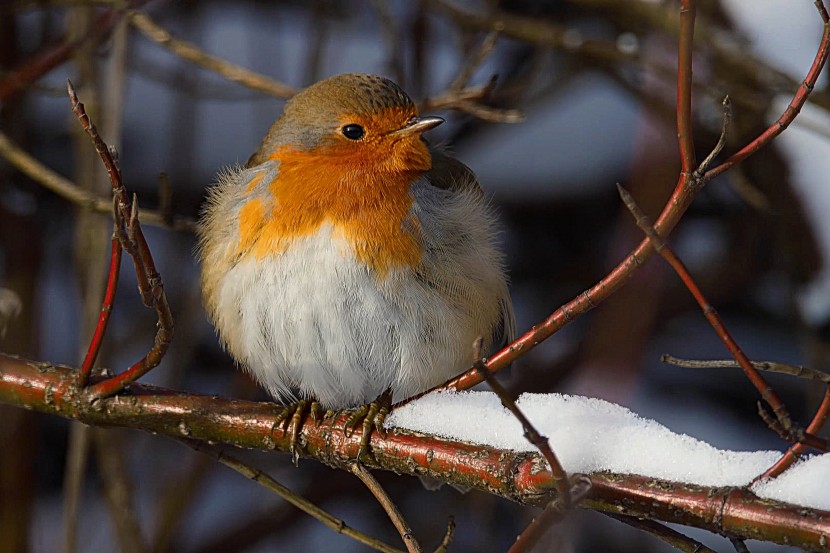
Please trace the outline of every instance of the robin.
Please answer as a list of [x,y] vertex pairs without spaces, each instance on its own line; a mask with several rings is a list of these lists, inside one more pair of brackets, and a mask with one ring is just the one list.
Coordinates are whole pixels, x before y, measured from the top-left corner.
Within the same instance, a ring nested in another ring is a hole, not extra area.
[[444,121],[439,117],[421,117],[409,96],[393,81],[370,74],[344,74],[318,82],[292,97],[245,167],[232,167],[221,172],[210,190],[198,232],[202,295],[208,314],[228,352],[275,398],[295,401],[283,415],[293,419],[292,450],[306,410],[358,408],[350,424],[364,417],[364,444],[376,422],[379,432],[390,402],[402,400],[441,384],[470,366],[472,342],[483,336],[485,352],[513,337],[515,326],[502,255],[496,244],[497,223],[471,169],[425,142],[421,135]]

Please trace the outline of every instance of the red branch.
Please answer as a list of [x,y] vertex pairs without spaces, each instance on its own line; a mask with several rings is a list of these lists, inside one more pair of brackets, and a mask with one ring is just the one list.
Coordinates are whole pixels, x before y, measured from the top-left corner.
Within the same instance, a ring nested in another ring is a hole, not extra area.
[[694,0],[681,0],[678,48],[677,110],[677,125],[678,139],[681,161],[681,175],[688,175],[696,166],[692,127],[692,71],[693,41],[696,11]]
[[[793,464],[806,448],[807,444],[799,442],[792,445],[776,463],[761,475],[760,479],[777,477]],[[825,394],[822,402],[806,430],[809,435],[818,435],[826,422],[830,411],[830,385],[825,390]]]
[[808,433],[798,432],[795,428],[783,403],[745,354],[729,332],[713,306],[709,303],[683,263],[656,232],[648,218],[637,205],[633,198],[622,186],[618,185],[618,190],[623,201],[636,220],[637,225],[647,236],[658,252],[676,272],[695,299],[707,320],[753,384],[760,393],[764,401],[771,406],[785,434],[784,438],[824,451],[828,448],[826,441]]
[[[76,369],[17,359],[0,354],[0,402],[25,407],[95,425],[129,427],[171,436],[266,450],[289,451],[291,437],[274,428],[281,406],[268,402],[260,403],[178,392],[137,384],[131,386],[130,393],[89,403],[76,385]],[[591,474],[592,487],[581,506],[599,510],[693,526],[733,537],[760,539],[818,551],[830,551],[826,538],[830,533],[830,513],[758,498],[747,490],[728,487],[715,488],[670,482],[643,476],[599,473]],[[390,428],[385,441],[373,433],[371,440],[372,456],[368,456],[364,465],[405,474],[418,474],[477,489],[527,505],[545,505],[556,495],[553,479],[541,455],[503,450]],[[348,438],[342,431],[347,415],[316,420],[308,419],[301,430],[302,456],[316,459],[330,466],[349,470],[361,446],[361,429]]]
[[158,365],[168,348],[173,336],[173,320],[160,275],[156,269],[155,264],[138,219],[138,208],[135,199],[130,198],[123,184],[121,173],[113,154],[101,138],[77,96],[71,82],[67,81],[67,89],[72,105],[72,109],[83,128],[91,138],[111,181],[116,207],[120,214],[120,221],[123,226],[120,243],[133,259],[139,290],[144,304],[155,309],[158,319],[158,324],[153,346],[145,356],[121,374],[93,385],[88,390],[88,394],[94,398],[108,397],[119,392]]
[[830,49],[830,18],[826,9],[821,0],[816,0],[815,4],[824,24],[824,29],[819,48],[809,71],[807,75],[782,115],[759,136],[721,164],[705,173],[704,178],[710,180],[730,169],[734,165],[742,161],[768,144],[788,127],[798,114],[810,95],[827,60]]
[[118,235],[120,226],[119,221],[119,211],[116,205],[114,209],[115,222],[112,240],[111,257],[108,278],[100,315],[79,374],[79,386],[87,387],[91,372],[99,353],[112,311],[119,277],[123,249]]

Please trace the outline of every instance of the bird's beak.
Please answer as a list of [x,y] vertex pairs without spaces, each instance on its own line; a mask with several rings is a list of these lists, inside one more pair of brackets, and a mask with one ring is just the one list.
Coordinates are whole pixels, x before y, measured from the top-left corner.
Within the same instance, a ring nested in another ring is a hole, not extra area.
[[390,133],[390,135],[397,136],[404,136],[412,134],[420,134],[433,128],[439,125],[445,121],[442,117],[428,116],[426,117],[414,117],[402,128]]

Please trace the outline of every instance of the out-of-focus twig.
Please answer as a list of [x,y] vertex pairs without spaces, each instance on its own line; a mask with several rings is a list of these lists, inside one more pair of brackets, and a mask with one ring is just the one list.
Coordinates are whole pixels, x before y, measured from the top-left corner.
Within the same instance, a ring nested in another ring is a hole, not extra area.
[[[4,133],[0,130],[0,154],[12,165],[28,177],[65,199],[83,208],[102,214],[112,213],[112,199],[98,196],[80,188],[77,184],[53,171],[41,163],[18,146]],[[166,227],[178,231],[195,232],[196,222],[193,218],[175,216],[169,224],[165,222],[164,214],[156,211],[148,210],[142,210],[142,222],[153,225]]]
[[[785,374],[810,380],[816,380],[830,384],[830,374],[806,367],[774,362],[759,362],[753,361],[752,364],[757,370]],[[730,359],[714,360],[700,360],[682,359],[667,354],[661,355],[661,362],[681,367],[690,368],[740,368],[740,365],[735,361]]]
[[480,100],[488,96],[495,85],[495,78],[492,78],[488,83],[482,86],[474,86],[456,90],[450,89],[436,96],[426,99],[422,105],[422,109],[454,109],[465,112],[485,121],[507,123],[516,123],[524,120],[524,116],[519,110],[511,109],[494,108],[480,103]]
[[36,52],[19,64],[17,69],[4,76],[0,83],[0,101],[5,102],[47,73],[67,60],[78,47],[90,41],[100,42],[111,32],[119,18],[119,14],[114,10],[107,10],[98,16],[92,32],[87,36],[74,40],[67,36],[60,37],[55,41],[42,47]]
[[262,471],[251,466],[217,448],[212,448],[201,442],[190,440],[181,441],[192,448],[213,458],[219,462],[263,486],[297,508],[321,522],[337,533],[342,534],[378,551],[393,553],[403,553],[398,549],[350,527],[346,523],[306,500],[293,492]]
[[171,52],[186,60],[211,71],[229,80],[269,95],[281,98],[289,98],[297,92],[295,88],[266,76],[244,68],[225,60],[207,53],[192,44],[175,38],[165,29],[153,21],[146,13],[139,11],[129,11],[128,16],[131,24],[150,40],[157,43]]
[[114,523],[116,537],[122,552],[127,553],[149,553],[150,549],[142,533],[134,507],[133,492],[133,487],[130,483],[122,449],[118,445],[118,441],[113,441],[113,431],[95,427],[92,431],[99,469],[102,479],[105,499]]
[[[521,533],[507,553],[523,553],[531,551],[549,529],[561,521],[568,511],[568,504],[557,499],[547,504],[540,515],[534,518],[531,522]],[[569,490],[569,497],[572,505],[576,505],[584,499],[591,489],[591,481],[589,477],[584,475],[576,475],[573,480],[573,484]]]
[[559,522],[573,506],[578,504],[590,492],[591,482],[589,477],[577,474],[572,488],[567,474],[551,448],[548,439],[540,434],[519,408],[508,392],[485,367],[482,352],[483,339],[479,337],[473,344],[474,356],[474,367],[480,372],[487,383],[500,399],[502,405],[518,419],[522,426],[525,438],[540,451],[548,463],[557,493],[557,497],[546,505],[541,515],[535,518],[518,537],[509,551],[511,553],[529,552],[542,537],[546,531]]
[[657,538],[678,550],[687,553],[716,553],[714,550],[691,538],[664,525],[652,520],[622,515],[616,513],[604,512],[605,515],[639,530],[641,530]]
[[409,525],[398,508],[380,484],[368,470],[359,463],[355,463],[352,467],[351,472],[363,482],[383,508],[399,533],[409,553],[419,553],[424,551],[415,538]]

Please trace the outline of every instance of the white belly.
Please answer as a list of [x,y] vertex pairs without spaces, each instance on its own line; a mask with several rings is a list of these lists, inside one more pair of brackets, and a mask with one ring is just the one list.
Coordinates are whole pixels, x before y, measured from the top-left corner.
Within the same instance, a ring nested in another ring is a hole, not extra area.
[[[203,285],[209,314],[229,352],[274,396],[289,400],[298,396],[316,398],[325,408],[343,408],[371,402],[390,387],[397,401],[435,386],[470,367],[473,340],[482,335],[486,352],[504,314],[508,336],[513,327],[501,256],[494,242],[493,218],[481,196],[473,191],[447,191],[419,182],[412,186],[414,201],[411,213],[418,220],[417,237],[424,253],[417,268],[394,267],[381,276],[356,259],[351,246],[327,223],[310,235],[294,239],[286,250],[257,260],[253,254],[231,262],[228,253],[237,247],[238,233],[224,223],[235,217],[246,196],[240,194],[216,199],[216,213],[204,223],[223,240],[202,241]],[[230,191],[245,190],[230,179]]]
[[296,240],[286,252],[257,261],[250,258],[234,266],[223,279],[219,296],[219,312],[238,314],[237,321],[225,321],[234,329],[226,334],[229,349],[274,396],[292,397],[294,392],[318,399],[323,406],[336,408],[368,403],[390,387],[397,401],[445,381],[470,365],[471,344],[477,336],[489,331],[469,309],[454,306],[434,288],[417,279],[411,269],[395,268],[381,281],[351,254],[348,244],[333,235],[332,227],[326,225],[312,236]]

